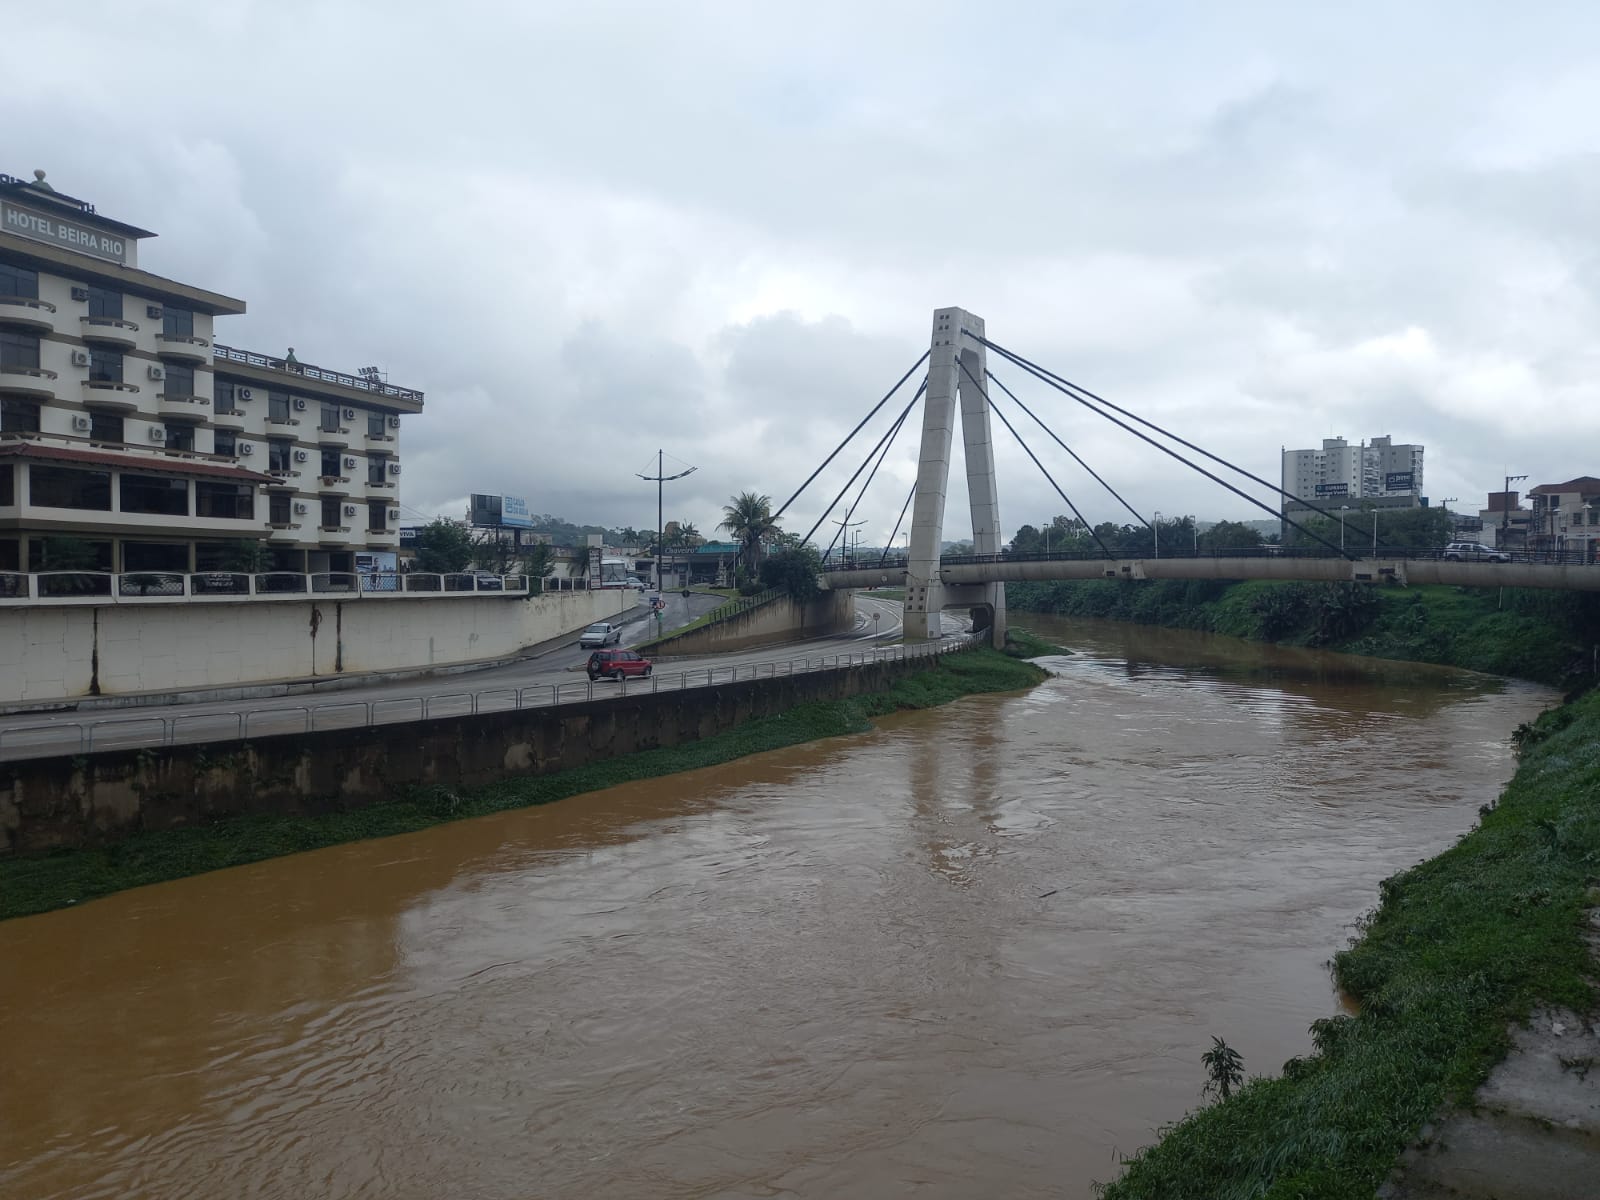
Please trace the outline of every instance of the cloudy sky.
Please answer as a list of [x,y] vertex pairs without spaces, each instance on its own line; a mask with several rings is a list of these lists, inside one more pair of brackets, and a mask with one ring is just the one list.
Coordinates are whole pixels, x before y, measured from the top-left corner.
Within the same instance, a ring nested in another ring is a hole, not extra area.
[[[959,3],[479,3],[82,1],[15,6],[7,17],[4,172],[48,171],[52,184],[161,235],[140,251],[146,269],[247,299],[250,313],[221,323],[220,340],[348,371],[374,362],[428,399],[403,432],[404,502],[413,513],[460,512],[470,491],[504,491],[573,521],[654,526],[654,452],[699,470],[668,488],[667,513],[711,532],[729,495],[750,488],[783,500],[926,347],[932,309],[957,304],[985,317],[991,338],[1274,480],[1279,449],[1384,434],[1426,444],[1427,493],[1475,509],[1508,468],[1535,483],[1600,472],[1600,8],[1591,3]],[[1002,364],[990,366],[1141,511],[1244,519],[1266,516]],[[1045,520],[1065,506],[998,427],[1003,524]],[[886,538],[913,478],[915,437],[903,435],[862,506],[864,542]],[[1126,517],[1064,454],[1038,440],[1040,457],[1092,521]],[[865,444],[813,485],[784,525],[807,529],[865,454]],[[952,511],[947,537],[970,531],[964,510]]]

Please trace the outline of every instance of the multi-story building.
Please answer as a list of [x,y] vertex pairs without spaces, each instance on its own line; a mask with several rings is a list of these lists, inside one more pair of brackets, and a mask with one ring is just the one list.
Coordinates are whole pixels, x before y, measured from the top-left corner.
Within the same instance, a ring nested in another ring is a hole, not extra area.
[[1529,549],[1542,553],[1579,555],[1584,562],[1595,562],[1600,548],[1600,478],[1585,476],[1560,483],[1538,485],[1529,490],[1531,510],[1527,527],[1527,542]]
[[1282,490],[1299,500],[1324,507],[1350,500],[1387,501],[1382,507],[1409,507],[1419,505],[1422,491],[1424,446],[1412,444],[1394,445],[1390,436],[1380,436],[1352,447],[1344,438],[1324,439],[1320,449],[1285,450],[1282,454]]
[[38,172],[35,183],[0,175],[0,571],[74,570],[180,572],[234,569],[349,572],[359,552],[394,552],[399,541],[400,418],[422,410],[423,393],[388,384],[373,370],[349,374],[215,343],[216,318],[244,313],[244,302],[149,273],[138,266],[139,242],[154,234],[96,213],[94,206],[55,191]]

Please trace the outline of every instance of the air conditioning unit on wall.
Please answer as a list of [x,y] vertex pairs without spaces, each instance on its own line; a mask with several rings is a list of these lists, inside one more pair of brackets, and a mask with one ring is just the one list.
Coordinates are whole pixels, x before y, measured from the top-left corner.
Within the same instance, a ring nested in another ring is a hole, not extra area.
[[388,419],[388,424],[389,428],[396,429],[400,427],[400,416],[390,416]]
[[295,513],[302,515],[308,513],[308,505],[303,502],[295,502],[293,506]]
[[397,463],[391,463],[388,467],[388,473],[391,475],[399,475],[401,472],[401,466]]
[[72,420],[72,426],[75,431],[88,431],[91,427],[91,420],[85,416],[74,416]]
[[307,407],[307,401],[303,398],[297,397],[293,399],[293,408],[297,411],[304,411]]
[[249,443],[239,443],[236,448],[238,453],[243,456],[249,456],[253,454],[253,444]]
[[391,522],[396,522],[400,520],[400,510],[396,509],[392,509],[388,511],[388,520]]
[[352,517],[356,515],[357,509],[355,505],[349,504],[344,505],[344,515],[348,517]]
[[357,463],[356,457],[351,456],[346,456],[343,461],[345,468],[350,469],[356,467]]
[[149,430],[149,439],[153,442],[165,442],[165,431],[163,427],[152,426]]
[[148,377],[152,380],[159,381],[164,379],[164,367],[152,364],[147,369]]
[[90,365],[90,356],[88,352],[81,350],[73,350],[71,353],[71,361],[73,366],[78,367],[86,367]]
[[308,457],[308,452],[304,450],[294,450],[294,460],[297,462],[306,462]]
[[343,408],[343,419],[347,421],[353,421],[356,414],[354,408]]
[[237,397],[243,401],[249,401],[253,399],[253,394],[252,389],[245,387],[237,388]]

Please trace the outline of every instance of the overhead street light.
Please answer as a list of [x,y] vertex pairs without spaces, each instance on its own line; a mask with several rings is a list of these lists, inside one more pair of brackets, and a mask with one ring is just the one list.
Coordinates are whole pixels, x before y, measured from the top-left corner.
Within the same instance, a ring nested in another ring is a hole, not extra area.
[[647,481],[654,481],[658,483],[658,513],[657,534],[655,547],[656,591],[659,596],[662,590],[662,565],[664,557],[663,536],[663,490],[664,482],[680,479],[698,470],[696,466],[690,466],[685,470],[670,476],[665,475],[663,469],[664,450],[658,449],[658,467],[657,474],[653,476],[637,473],[637,477]]

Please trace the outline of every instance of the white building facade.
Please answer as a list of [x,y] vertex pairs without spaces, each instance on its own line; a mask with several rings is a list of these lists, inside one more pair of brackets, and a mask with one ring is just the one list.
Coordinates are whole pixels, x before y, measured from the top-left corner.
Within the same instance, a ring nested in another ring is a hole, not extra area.
[[1405,497],[1412,497],[1411,505],[1419,504],[1424,484],[1424,447],[1416,444],[1395,444],[1387,434],[1353,446],[1342,438],[1324,439],[1320,449],[1285,450],[1282,454],[1282,490],[1300,501],[1324,507],[1362,499],[1387,501],[1384,507],[1407,506]]
[[0,571],[198,572],[235,569],[295,572],[354,572],[358,555],[391,555],[399,545],[400,419],[422,410],[422,393],[388,384],[373,372],[348,374],[216,343],[217,319],[246,311],[240,300],[148,273],[138,267],[138,243],[152,233],[99,215],[91,205],[54,191],[38,173],[35,183],[0,175]]

